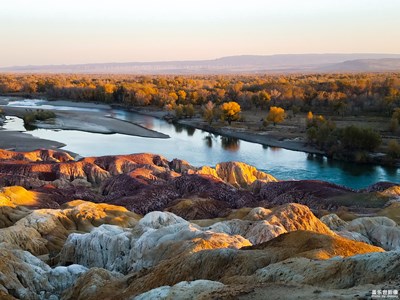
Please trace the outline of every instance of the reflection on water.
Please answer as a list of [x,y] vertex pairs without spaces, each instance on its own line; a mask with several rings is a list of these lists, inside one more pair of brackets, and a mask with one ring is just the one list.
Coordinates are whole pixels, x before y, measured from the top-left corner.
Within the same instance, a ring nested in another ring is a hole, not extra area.
[[240,140],[236,138],[220,136],[221,141],[221,145],[223,149],[228,151],[235,152],[239,150],[240,146]]
[[180,124],[174,124],[175,132],[178,133],[182,133],[184,128],[184,126]]
[[282,148],[271,146],[269,148],[271,151],[278,152],[282,150]]
[[[155,118],[121,110],[112,110],[113,115],[120,119],[137,123],[143,126],[170,135],[170,139],[143,138],[118,134],[97,134],[71,130],[72,131],[37,129],[29,133],[35,136],[53,140],[66,144],[65,149],[78,153],[83,156],[91,156],[123,154],[146,152],[160,154],[169,159],[178,158],[183,159],[196,166],[209,165],[213,166],[219,162],[228,161],[242,161],[267,172],[279,179],[316,179],[328,181],[355,188],[359,188],[367,186],[378,181],[389,181],[398,182],[399,171],[395,168],[388,168],[377,166],[338,162],[319,156],[311,156],[302,152],[291,151],[274,147],[268,147],[235,139],[217,136],[200,130],[196,130],[182,125],[175,125]],[[22,120],[13,118],[4,125],[6,129],[24,131]]]
[[213,144],[213,138],[212,134],[210,134],[208,135],[203,138],[205,142],[206,145],[210,148],[212,148]]
[[196,130],[196,129],[192,127],[188,127],[186,128],[188,136],[193,136]]

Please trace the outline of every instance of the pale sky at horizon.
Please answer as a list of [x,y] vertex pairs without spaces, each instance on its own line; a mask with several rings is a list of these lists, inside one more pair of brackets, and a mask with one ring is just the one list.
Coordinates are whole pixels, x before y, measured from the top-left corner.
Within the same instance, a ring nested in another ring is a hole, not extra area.
[[245,1],[211,0],[194,1],[176,0],[131,1],[127,0],[71,0],[67,1],[41,0],[11,0],[0,4],[0,66],[121,62],[209,59],[232,55],[255,54],[262,55],[296,53],[400,53],[400,0],[395,0],[249,0]]

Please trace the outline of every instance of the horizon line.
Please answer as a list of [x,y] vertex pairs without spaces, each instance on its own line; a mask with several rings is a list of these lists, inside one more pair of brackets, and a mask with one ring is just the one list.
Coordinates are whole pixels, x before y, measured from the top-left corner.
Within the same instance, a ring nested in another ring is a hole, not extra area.
[[39,64],[11,65],[13,66],[0,66],[0,69],[6,69],[28,67],[46,67],[69,66],[80,66],[91,65],[122,64],[137,63],[142,64],[165,63],[188,62],[194,62],[215,61],[220,59],[236,57],[262,57],[285,56],[296,56],[319,55],[393,55],[400,56],[400,53],[394,53],[372,52],[324,52],[322,53],[311,52],[307,53],[290,53],[268,54],[246,54],[230,55],[222,56],[214,58],[202,59],[194,59],[172,60],[157,60],[149,61],[151,60],[141,61],[119,61],[104,62],[70,63]]

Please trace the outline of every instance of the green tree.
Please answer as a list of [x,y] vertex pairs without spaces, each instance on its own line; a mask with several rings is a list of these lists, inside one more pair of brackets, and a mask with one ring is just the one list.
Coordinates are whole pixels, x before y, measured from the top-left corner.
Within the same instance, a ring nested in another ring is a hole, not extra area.
[[344,148],[351,151],[373,151],[377,149],[380,145],[382,140],[380,135],[376,132],[369,128],[362,128],[355,126],[349,126],[341,130],[341,134],[340,141],[343,147]]
[[395,140],[390,140],[388,144],[388,155],[393,158],[395,159],[400,158],[400,147],[399,143]]

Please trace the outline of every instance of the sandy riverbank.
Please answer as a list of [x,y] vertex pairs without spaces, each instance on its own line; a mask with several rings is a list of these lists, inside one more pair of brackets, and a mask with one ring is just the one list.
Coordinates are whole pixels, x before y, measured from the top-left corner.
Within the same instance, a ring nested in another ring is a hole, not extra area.
[[[57,115],[57,120],[53,123],[45,122],[37,124],[39,128],[52,129],[83,130],[87,132],[100,133],[119,133],[137,136],[161,138],[167,138],[168,136],[161,133],[150,130],[139,125],[114,119],[112,117],[104,115],[104,110],[112,109],[110,105],[92,103],[76,102],[65,100],[59,100],[55,101],[43,101],[44,105],[72,107],[86,109],[96,109],[103,110],[103,112],[83,111],[67,111],[53,110]],[[272,147],[278,147],[290,150],[310,153],[315,154],[322,154],[324,153],[306,144],[303,137],[290,135],[283,131],[263,131],[257,132],[238,127],[228,126],[215,126],[211,127],[200,118],[187,119],[179,120],[177,123],[225,136],[239,139]],[[136,108],[131,110],[133,111],[161,119],[169,113],[160,109],[150,108]],[[14,115],[21,117],[27,108],[9,108],[5,107],[7,113],[12,111]]]
[[[104,111],[91,111],[69,110],[64,110],[48,109],[55,113],[57,117],[53,120],[49,120],[44,122],[38,122],[35,124],[38,128],[49,129],[74,130],[96,133],[109,134],[116,133],[151,138],[169,138],[169,136],[159,132],[148,129],[137,124],[113,118],[112,116],[104,113]],[[27,110],[33,110],[40,109],[40,107],[34,108],[1,106],[6,115],[14,116],[22,118],[24,114],[26,114]],[[62,103],[57,101],[58,102],[50,102],[51,105],[56,106],[61,106],[72,105],[67,101],[62,101]],[[78,105],[74,107],[99,108],[99,105],[94,104],[91,106],[86,103]],[[102,108],[109,107],[101,105]],[[76,104],[73,101],[72,104]]]
[[60,148],[66,146],[65,144],[54,141],[38,138],[31,135],[30,134],[17,131],[10,131],[0,130],[0,149],[6,149],[24,152],[31,151],[42,148],[51,149],[55,149]]
[[[39,122],[36,124],[38,128],[48,129],[77,130],[88,132],[107,134],[117,133],[150,138],[169,138],[169,136],[159,132],[151,130],[137,124],[113,118],[111,115],[106,115],[103,111],[112,108],[108,105],[102,104],[73,102],[65,100],[57,101],[49,101],[43,100],[44,108],[51,110],[56,114],[57,119],[47,122]],[[65,144],[50,140],[35,137],[28,133],[17,131],[2,130],[0,125],[0,148],[18,151],[31,151],[42,148],[51,149],[56,149],[66,146]],[[41,107],[34,108],[21,105],[21,107],[11,107],[7,106],[9,99],[16,100],[24,100],[20,98],[0,97],[0,107],[6,115],[19,117],[22,118],[25,113],[29,110],[41,109]],[[65,110],[51,109],[51,106],[63,109],[65,106]],[[76,110],[67,110],[68,107],[74,107]],[[70,153],[75,156],[75,153]]]

